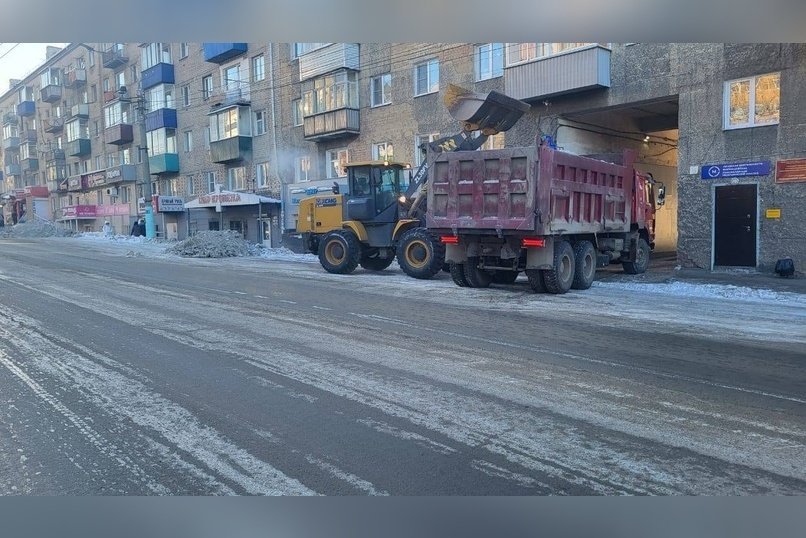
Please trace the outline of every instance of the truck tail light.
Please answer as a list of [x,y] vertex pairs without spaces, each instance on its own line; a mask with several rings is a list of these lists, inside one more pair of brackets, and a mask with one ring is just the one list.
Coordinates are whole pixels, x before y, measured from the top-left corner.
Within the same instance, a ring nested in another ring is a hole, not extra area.
[[522,241],[522,245],[524,248],[533,247],[545,247],[545,239],[531,238],[524,238]]
[[458,236],[441,236],[440,238],[440,242],[444,244],[458,244],[459,240]]

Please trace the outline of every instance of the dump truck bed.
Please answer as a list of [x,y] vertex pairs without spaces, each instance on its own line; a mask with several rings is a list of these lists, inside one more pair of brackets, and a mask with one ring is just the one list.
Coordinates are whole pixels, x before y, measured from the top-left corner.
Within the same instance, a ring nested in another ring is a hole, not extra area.
[[559,151],[546,146],[533,146],[477,151],[464,151],[428,155],[431,162],[428,195],[427,227],[438,230],[477,233],[521,233],[525,235],[548,235],[629,231],[632,218],[631,211],[634,180],[634,152],[625,152],[621,165]]

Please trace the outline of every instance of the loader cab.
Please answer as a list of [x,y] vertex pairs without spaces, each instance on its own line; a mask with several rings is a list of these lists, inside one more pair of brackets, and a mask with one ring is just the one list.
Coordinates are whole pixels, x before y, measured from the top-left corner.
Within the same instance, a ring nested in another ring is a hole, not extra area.
[[348,180],[350,188],[350,196],[347,202],[347,219],[364,222],[385,223],[397,222],[398,217],[399,204],[398,199],[407,190],[410,165],[385,161],[369,161],[347,164]]

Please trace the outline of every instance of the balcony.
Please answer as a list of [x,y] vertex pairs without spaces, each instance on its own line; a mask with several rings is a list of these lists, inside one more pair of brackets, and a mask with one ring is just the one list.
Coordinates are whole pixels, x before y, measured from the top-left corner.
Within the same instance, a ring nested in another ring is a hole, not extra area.
[[33,146],[35,146],[37,142],[37,130],[28,129],[20,133],[20,143],[22,144],[27,143]]
[[247,43],[203,43],[204,57],[205,61],[214,63],[221,64],[233,58],[246,53],[248,49]]
[[20,144],[20,140],[19,136],[14,136],[3,139],[2,146],[4,151],[18,151]]
[[87,80],[86,69],[75,69],[70,71],[65,74],[65,86],[71,88],[77,88],[81,87],[85,85]]
[[2,117],[2,125],[17,125],[19,121],[18,116],[13,112],[6,112]]
[[359,70],[360,66],[359,55],[359,45],[356,43],[334,43],[334,44],[321,48],[305,54],[299,57],[299,67],[300,81],[302,81],[327,73],[343,68],[355,70]]
[[42,101],[50,103],[56,102],[61,100],[63,94],[61,86],[51,84],[42,88],[40,91],[41,99]]
[[159,63],[141,72],[141,81],[142,89],[145,90],[157,85],[164,83],[167,84],[175,84],[174,66],[171,64],[163,63]]
[[76,104],[71,107],[70,112],[70,117],[73,118],[77,117],[84,118],[89,118],[89,104]]
[[147,112],[145,119],[146,131],[148,132],[163,128],[177,129],[177,113],[175,109],[167,108],[162,108],[148,113]]
[[508,67],[504,70],[504,84],[505,92],[508,96],[526,101],[586,90],[610,87],[610,49],[594,45],[542,58],[519,65]]
[[48,133],[57,133],[63,131],[64,122],[64,118],[58,117],[56,118],[49,118],[42,120],[43,130]]
[[77,140],[70,141],[66,143],[65,152],[66,156],[76,157],[88,155],[91,153],[91,141],[88,139],[75,139]]
[[109,127],[104,130],[104,140],[106,144],[117,145],[123,145],[131,143],[133,140],[133,125],[122,123]]
[[6,176],[19,176],[21,173],[21,166],[18,162],[4,165],[4,172]]
[[231,83],[226,87],[219,88],[218,93],[213,93],[210,98],[211,109],[215,110],[222,107],[228,107],[234,105],[247,105],[251,104],[250,86],[248,82],[243,82],[239,83]]
[[47,187],[50,192],[55,193],[66,193],[68,190],[68,182],[66,177],[55,177],[57,178],[47,180]]
[[303,126],[304,136],[305,140],[318,141],[328,140],[342,137],[358,135],[360,132],[360,119],[359,110],[354,108],[344,108],[309,116],[303,118]]
[[250,159],[252,150],[252,138],[248,136],[237,136],[209,143],[210,149],[211,161],[217,163],[225,163]]
[[166,153],[164,154],[155,155],[149,157],[149,166],[151,174],[158,174],[175,173],[179,171],[179,161],[178,154],[174,153]]
[[18,116],[24,117],[33,116],[35,113],[35,105],[34,101],[30,100],[28,101],[24,101],[18,104],[16,110]]
[[119,98],[119,94],[115,91],[104,91],[103,94],[103,100],[105,104],[113,101]]
[[104,68],[114,69],[127,63],[129,59],[125,54],[122,48],[112,48],[102,53],[102,64]]
[[24,173],[31,173],[39,171],[39,160],[35,158],[28,158],[26,159],[22,159],[20,163],[21,171]]

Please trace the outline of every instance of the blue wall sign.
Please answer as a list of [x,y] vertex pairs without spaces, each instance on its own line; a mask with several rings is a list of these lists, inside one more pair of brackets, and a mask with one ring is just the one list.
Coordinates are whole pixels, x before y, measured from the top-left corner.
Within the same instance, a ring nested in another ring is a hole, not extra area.
[[771,168],[771,161],[761,161],[759,162],[716,164],[705,165],[701,167],[701,179],[709,179],[728,178],[769,175]]

